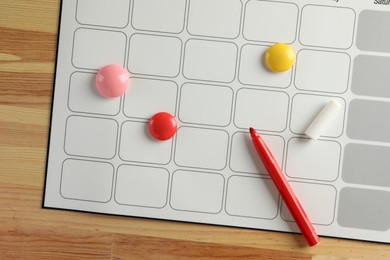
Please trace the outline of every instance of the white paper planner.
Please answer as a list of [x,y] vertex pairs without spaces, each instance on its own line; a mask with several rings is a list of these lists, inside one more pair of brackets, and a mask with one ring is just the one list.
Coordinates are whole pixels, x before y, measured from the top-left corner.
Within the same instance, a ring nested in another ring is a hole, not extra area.
[[[253,127],[263,135],[319,234],[329,236],[390,243],[390,6],[384,1],[364,0],[286,0],[282,1],[234,0],[62,0],[62,6],[44,201],[44,207],[102,213],[291,232],[300,232],[257,155],[250,139],[248,128]],[[97,93],[94,82],[97,71],[108,64],[118,64],[128,69],[131,84],[124,96],[114,99],[103,98]],[[296,63],[291,70],[281,73],[270,72],[263,64],[263,56],[268,47],[277,42],[289,43],[297,54]],[[164,142],[152,140],[147,130],[147,122],[152,115],[162,111],[169,112],[177,119],[179,127],[175,137]],[[342,106],[335,119],[318,140],[311,140],[304,135],[305,130],[325,105],[333,99]]]

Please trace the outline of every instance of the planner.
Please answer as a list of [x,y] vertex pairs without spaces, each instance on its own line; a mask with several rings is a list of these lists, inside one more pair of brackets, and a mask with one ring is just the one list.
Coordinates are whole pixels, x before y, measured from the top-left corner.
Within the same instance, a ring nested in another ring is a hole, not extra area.
[[[390,1],[368,0],[279,0],[62,0],[44,199],[43,207],[109,214],[289,232],[300,232],[252,146],[248,128],[252,127],[261,133],[288,179],[319,235],[390,243]],[[107,64],[118,64],[128,70],[130,83],[127,92],[119,98],[104,98],[96,91],[95,82],[96,73]],[[281,42],[290,45],[297,55],[293,69],[279,73],[269,71],[264,63],[264,54],[271,45]],[[155,141],[147,131],[148,120],[155,114],[163,111],[172,114],[178,122],[177,134],[167,141]],[[305,130],[329,101],[335,101],[342,106],[336,117],[316,141],[304,136]]]

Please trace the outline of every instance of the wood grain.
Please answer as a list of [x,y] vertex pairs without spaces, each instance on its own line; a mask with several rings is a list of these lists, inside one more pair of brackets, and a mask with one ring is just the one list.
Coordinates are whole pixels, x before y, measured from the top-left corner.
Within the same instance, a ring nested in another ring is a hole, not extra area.
[[0,259],[202,259],[390,259],[390,245],[330,238],[322,238],[321,244],[314,248],[306,247],[302,236],[290,234],[224,227],[126,217],[102,215],[42,208],[47,146],[56,51],[57,28],[59,11],[59,0],[0,0]]

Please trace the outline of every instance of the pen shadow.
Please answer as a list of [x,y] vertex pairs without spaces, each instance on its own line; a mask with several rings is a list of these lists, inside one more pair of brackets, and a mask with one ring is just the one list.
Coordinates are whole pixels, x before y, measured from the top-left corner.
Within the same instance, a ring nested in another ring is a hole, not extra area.
[[[273,202],[278,205],[278,209],[277,214],[275,218],[281,217],[280,218],[289,228],[291,230],[290,234],[294,234],[294,238],[297,246],[304,248],[307,248],[307,243],[304,237],[300,235],[300,231],[295,221],[286,220],[286,215],[283,218],[282,209],[286,210],[288,208],[284,204],[283,199],[282,199],[273,182],[272,181],[271,185],[265,185],[268,190],[271,195],[272,193]],[[256,177],[271,179],[255,148],[254,147],[251,137],[248,134],[245,140],[245,144],[251,159],[256,165],[257,173],[255,176]],[[276,194],[274,193],[276,189]]]

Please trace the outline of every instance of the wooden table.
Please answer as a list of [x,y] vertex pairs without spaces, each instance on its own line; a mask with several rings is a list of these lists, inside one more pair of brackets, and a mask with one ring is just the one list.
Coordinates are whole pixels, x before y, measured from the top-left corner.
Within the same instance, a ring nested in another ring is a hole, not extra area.
[[58,20],[60,0],[0,0],[0,259],[177,259],[213,258],[226,259],[348,259],[355,258],[378,259],[390,259],[390,245],[330,238],[322,238],[322,243],[314,248],[307,247],[301,235],[185,223],[103,215],[57,210],[43,209],[42,205],[51,103],[55,62]]

